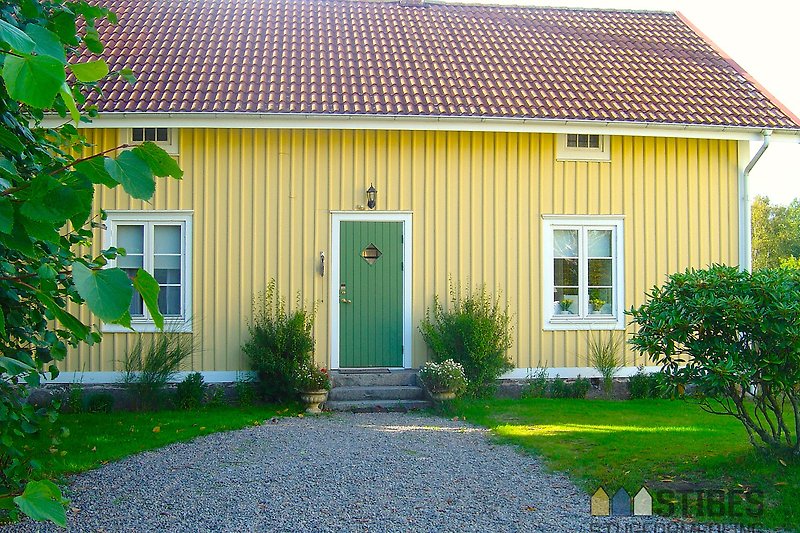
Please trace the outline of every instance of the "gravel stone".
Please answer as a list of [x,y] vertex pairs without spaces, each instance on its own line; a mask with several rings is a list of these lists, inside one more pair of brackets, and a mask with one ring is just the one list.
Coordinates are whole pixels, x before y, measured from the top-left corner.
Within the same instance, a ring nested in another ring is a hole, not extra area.
[[[137,455],[72,478],[67,490],[69,531],[116,532],[168,531],[383,532],[431,531],[442,532],[570,532],[574,531],[663,533],[745,531],[735,527],[688,525],[661,518],[590,517],[589,496],[562,474],[549,472],[538,458],[492,441],[487,430],[456,421],[419,415],[394,413],[340,414],[286,419],[233,432],[215,434]],[[11,531],[64,531],[53,525],[26,521],[7,528]]]

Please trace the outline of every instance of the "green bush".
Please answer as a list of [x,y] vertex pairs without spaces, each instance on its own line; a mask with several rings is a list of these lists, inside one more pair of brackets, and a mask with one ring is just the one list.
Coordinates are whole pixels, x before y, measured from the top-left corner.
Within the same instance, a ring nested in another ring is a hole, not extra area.
[[301,365],[313,363],[314,340],[312,334],[314,315],[314,310],[307,310],[303,305],[298,294],[295,310],[287,310],[286,302],[278,293],[275,280],[271,279],[264,292],[255,298],[253,320],[249,327],[250,339],[243,347],[243,351],[250,359],[253,369],[257,372],[262,395],[267,401],[282,401],[295,398],[297,394],[296,377]]
[[636,374],[630,377],[628,383],[629,395],[630,399],[643,399],[670,398],[670,395],[665,384],[665,379],[663,374],[659,372],[653,373],[644,373],[644,366],[639,366]]
[[458,395],[462,394],[468,387],[468,383],[462,365],[452,360],[446,360],[440,363],[432,362],[427,362],[420,368],[418,376],[423,385],[432,393],[447,392],[452,392]]
[[243,380],[237,379],[234,385],[234,392],[236,400],[239,406],[244,407],[248,407],[254,405],[255,401],[255,390],[252,382],[248,380]]
[[567,398],[584,399],[591,387],[590,381],[586,378],[578,376],[574,382],[570,383],[562,379],[557,375],[549,384],[548,391],[549,397],[561,399]]
[[512,344],[510,332],[510,318],[507,309],[500,307],[499,298],[493,300],[483,285],[474,290],[468,289],[464,295],[459,287],[450,283],[450,305],[446,310],[435,295],[432,309],[426,309],[426,315],[419,327],[421,334],[432,352],[434,361],[440,362],[451,359],[463,365],[468,382],[467,395],[478,397],[492,396],[496,387],[496,381],[504,372],[513,368],[507,357],[507,352]]
[[537,369],[530,371],[526,379],[526,385],[521,396],[528,398],[542,398],[547,397],[549,389],[548,374],[548,367],[537,367]]
[[105,392],[90,394],[86,401],[86,411],[92,413],[110,413],[113,409],[115,401],[114,397],[112,394]]
[[194,372],[187,375],[184,380],[177,384],[175,402],[178,407],[184,409],[195,409],[201,406],[204,398],[206,386],[203,376],[198,372]]
[[138,409],[152,410],[161,407],[163,400],[163,391],[166,385],[180,369],[184,361],[196,351],[193,335],[174,331],[153,334],[146,341],[143,336],[139,335],[132,349],[126,353],[124,361],[124,373],[122,381],[134,394],[135,404]]
[[84,390],[82,384],[76,383],[78,384],[70,384],[66,400],[64,403],[64,408],[66,412],[73,413],[80,413],[84,411]]
[[784,268],[757,270],[751,274],[732,267],[714,266],[705,270],[690,269],[670,276],[664,285],[653,289],[644,305],[629,312],[637,329],[630,343],[638,351],[649,356],[661,366],[670,394],[679,393],[692,386],[693,394],[706,410],[735,417],[743,424],[753,445],[773,452],[800,455],[800,350],[800,270]]
[[210,407],[220,407],[226,405],[225,392],[224,388],[219,385],[212,385],[207,387],[207,391],[205,396],[205,400],[206,404]]
[[572,391],[571,398],[583,399],[587,397],[586,396],[591,388],[590,380],[579,375],[572,385]]

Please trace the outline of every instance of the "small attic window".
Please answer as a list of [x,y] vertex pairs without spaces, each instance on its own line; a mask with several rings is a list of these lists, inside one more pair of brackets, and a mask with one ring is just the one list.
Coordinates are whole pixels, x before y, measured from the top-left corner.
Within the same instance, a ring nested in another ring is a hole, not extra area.
[[610,161],[609,136],[605,135],[593,134],[569,133],[571,134],[559,134],[557,146],[557,160],[562,161]]
[[172,128],[152,127],[141,127],[137,128],[128,128],[120,131],[122,144],[140,144],[147,141],[154,142],[170,154],[178,154],[178,131]]

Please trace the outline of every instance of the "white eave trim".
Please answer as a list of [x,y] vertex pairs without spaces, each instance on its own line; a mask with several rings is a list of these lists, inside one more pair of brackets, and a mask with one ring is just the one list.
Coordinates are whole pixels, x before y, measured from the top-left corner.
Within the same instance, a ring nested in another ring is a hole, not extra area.
[[[150,127],[234,129],[238,128],[275,129],[423,130],[432,131],[571,133],[583,133],[607,135],[622,135],[760,141],[767,128],[726,126],[705,126],[685,124],[661,124],[641,122],[625,122],[553,119],[523,119],[480,117],[391,116],[383,115],[335,115],[252,113],[234,113],[215,112],[211,113],[104,113],[94,119],[92,123],[81,123],[79,127],[92,128],[119,128]],[[792,142],[800,142],[800,130],[773,129],[773,139]],[[43,125],[50,127],[63,123],[64,118],[45,118]]]

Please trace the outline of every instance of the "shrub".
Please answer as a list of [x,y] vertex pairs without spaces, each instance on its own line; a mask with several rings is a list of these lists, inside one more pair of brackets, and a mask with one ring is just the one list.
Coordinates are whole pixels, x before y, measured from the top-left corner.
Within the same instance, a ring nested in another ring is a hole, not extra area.
[[239,406],[246,407],[252,406],[255,402],[255,390],[252,383],[248,380],[244,379],[237,379],[234,385],[234,393]]
[[66,411],[72,413],[81,413],[84,409],[84,390],[82,384],[79,383],[70,384],[65,404],[64,405]]
[[667,398],[671,397],[665,385],[664,375],[660,372],[650,373],[644,373],[644,366],[639,366],[636,374],[630,377],[628,383],[629,395],[630,399]]
[[113,409],[115,401],[114,397],[112,394],[105,392],[97,393],[88,396],[86,403],[86,411],[92,413],[110,413]]
[[420,369],[418,375],[419,379],[428,390],[433,393],[444,392],[453,392],[458,395],[464,392],[468,386],[468,382],[462,365],[450,359],[440,363],[432,362],[426,362]]
[[734,416],[743,424],[753,446],[775,452],[789,452],[800,455],[800,333],[800,271],[786,268],[758,270],[752,273],[740,272],[736,268],[716,265],[704,270],[691,269],[670,276],[664,285],[653,289],[644,305],[628,312],[639,329],[630,342],[635,349],[662,365],[664,377],[671,392],[684,390],[691,385],[701,406],[709,412]]
[[329,376],[326,369],[317,367],[314,363],[306,362],[299,367],[295,376],[295,384],[298,391],[302,392],[309,391],[330,390],[331,384]]
[[565,398],[584,399],[591,387],[590,381],[586,378],[584,378],[579,375],[574,382],[570,383],[562,379],[557,375],[549,384],[548,390],[550,398]]
[[207,386],[207,391],[205,397],[206,404],[210,407],[220,407],[226,404],[225,397],[225,392],[223,387],[218,385]]
[[526,379],[526,386],[523,392],[523,397],[532,398],[542,398],[547,396],[549,387],[548,378],[548,368],[537,366],[537,370],[530,370]]
[[490,396],[496,387],[495,381],[505,372],[513,367],[507,357],[507,352],[512,344],[510,333],[510,317],[506,309],[500,307],[499,298],[493,300],[487,292],[484,285],[463,294],[459,286],[454,286],[451,280],[450,289],[450,304],[448,309],[444,308],[435,295],[433,307],[426,310],[426,315],[419,327],[421,334],[432,352],[434,360],[440,362],[451,359],[461,364],[468,380],[467,393],[472,396]]
[[580,399],[584,399],[588,393],[591,388],[590,380],[579,375],[572,385],[572,389],[570,397]]
[[297,389],[295,379],[301,366],[312,362],[314,340],[312,335],[314,312],[304,309],[298,293],[296,309],[287,311],[286,302],[278,293],[275,280],[271,279],[264,292],[254,299],[254,314],[252,323],[249,327],[251,338],[242,348],[250,359],[253,368],[258,374],[260,387],[264,398],[270,401],[282,401],[295,397]]
[[154,334],[145,341],[142,335],[138,336],[133,348],[126,355],[124,361],[124,373],[122,382],[134,392],[136,407],[140,409],[156,409],[161,405],[163,390],[168,382],[173,378],[180,368],[184,360],[193,354],[196,349],[192,335],[175,331],[168,331]]
[[549,393],[551,398],[565,398],[569,397],[569,387],[567,383],[557,375],[550,383],[549,389]]
[[178,407],[184,409],[194,409],[201,406],[204,398],[206,386],[203,376],[198,372],[194,372],[187,375],[184,380],[177,384],[176,391],[176,396],[175,400]]
[[589,364],[598,371],[601,376],[603,384],[603,390],[606,397],[609,398],[613,395],[613,379],[622,366],[620,355],[620,351],[623,345],[623,337],[616,331],[609,331],[607,332],[595,332],[591,333],[587,336],[587,340],[589,349]]

